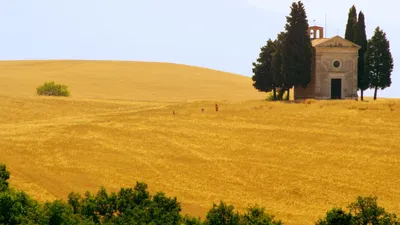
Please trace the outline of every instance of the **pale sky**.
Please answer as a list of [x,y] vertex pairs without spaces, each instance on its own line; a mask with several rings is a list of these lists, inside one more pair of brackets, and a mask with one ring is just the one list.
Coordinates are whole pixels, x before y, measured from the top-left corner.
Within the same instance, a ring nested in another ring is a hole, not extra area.
[[[1,0],[0,5],[0,60],[45,59],[84,59],[157,61],[179,63],[199,66],[251,76],[252,62],[256,60],[262,46],[268,38],[274,39],[277,33],[284,30],[285,18],[289,13],[292,1],[287,0],[142,0]],[[338,34],[343,38],[349,9],[353,4],[365,13],[368,39],[372,36],[374,29],[379,25],[386,33],[390,42],[395,66],[392,76],[392,86],[383,91],[378,92],[378,97],[400,97],[400,75],[396,67],[400,52],[400,32],[398,28],[400,20],[396,10],[400,4],[393,0],[370,1],[366,0],[337,0],[333,1],[317,0],[304,0],[310,25],[325,25],[325,15],[327,15],[327,36],[331,37]]]

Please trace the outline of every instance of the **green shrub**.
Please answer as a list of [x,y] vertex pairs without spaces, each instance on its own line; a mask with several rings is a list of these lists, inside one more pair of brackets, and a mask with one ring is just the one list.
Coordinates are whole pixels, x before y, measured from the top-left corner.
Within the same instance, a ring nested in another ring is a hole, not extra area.
[[51,96],[69,96],[70,94],[69,90],[68,92],[68,88],[66,85],[58,84],[57,84],[53,81],[49,82],[45,82],[43,85],[38,87],[37,89],[37,93],[38,95]]
[[[83,196],[73,192],[69,194],[68,201],[58,200],[51,202],[41,203],[31,198],[24,192],[8,187],[8,181],[10,174],[6,169],[5,165],[0,163],[0,185],[2,181],[4,189],[0,193],[0,225],[36,224],[43,225],[102,225],[125,224],[140,225],[144,224],[153,225],[283,225],[282,221],[274,219],[274,216],[266,212],[264,208],[257,205],[250,206],[242,213],[237,212],[233,205],[229,205],[221,201],[218,205],[214,203],[212,208],[208,212],[205,220],[181,214],[181,206],[175,197],[168,197],[162,192],[158,192],[154,195],[150,194],[145,183],[137,182],[135,188],[122,188],[117,192],[108,192],[103,186],[95,195],[87,191]],[[377,204],[377,197],[370,196],[368,197],[359,197],[344,210],[340,208],[334,208],[327,212],[326,216],[315,223],[317,225],[400,225],[400,221],[395,214],[387,212]]]
[[82,219],[80,215],[74,214],[72,209],[68,204],[61,200],[56,200],[52,202],[47,202],[43,205],[42,222],[43,224],[60,225],[68,224],[69,225],[79,225],[83,223]]
[[241,225],[282,225],[282,221],[278,220],[274,220],[274,215],[268,214],[263,207],[256,205],[252,206],[249,206],[246,210],[246,211],[241,217]]
[[6,191],[8,188],[8,180],[10,177],[10,172],[7,171],[6,166],[7,165],[1,164],[0,165],[0,192],[2,191]]
[[182,217],[180,225],[203,225],[203,223],[201,219],[202,218],[198,218],[187,215],[186,215]]
[[275,99],[273,93],[268,93],[268,94],[265,100],[268,101],[275,101],[278,99]]
[[318,225],[351,225],[352,216],[351,214],[344,211],[343,209],[339,208],[333,208],[333,209],[327,212],[326,217],[325,219],[321,219],[315,224]]
[[213,204],[213,206],[211,210],[207,213],[206,219],[204,224],[207,225],[239,225],[240,220],[240,216],[239,213],[234,211],[234,206],[225,204],[222,200],[219,205]]
[[41,206],[36,201],[32,199],[24,192],[20,191],[16,191],[12,189],[10,189],[4,192],[0,192],[0,224],[7,224],[11,225],[24,224],[47,224],[42,222],[44,215],[43,217]]
[[378,206],[377,201],[377,197],[373,196],[361,197],[361,196],[356,199],[357,200],[348,206],[349,212],[345,212],[344,210],[339,208],[335,208],[330,211],[328,211],[325,218],[318,221],[315,225],[365,225],[369,224],[374,225],[400,225],[400,221],[395,214],[390,213],[386,212],[384,208]]

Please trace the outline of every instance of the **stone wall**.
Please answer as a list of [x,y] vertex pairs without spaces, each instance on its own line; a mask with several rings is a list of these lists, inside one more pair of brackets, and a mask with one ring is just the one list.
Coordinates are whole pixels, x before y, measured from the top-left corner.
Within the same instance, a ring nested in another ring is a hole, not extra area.
[[[342,94],[341,92],[342,99],[358,99],[357,90],[358,48],[351,47],[337,46],[333,47],[329,46],[330,47],[319,47],[313,48],[313,54],[312,77],[310,84],[305,89],[301,87],[295,87],[294,94],[295,99],[315,98],[316,99],[331,99],[331,78],[338,78],[342,79]],[[340,61],[340,65],[337,69],[332,65],[335,60]]]
[[[342,98],[347,99],[347,98],[354,99],[358,99],[357,92],[357,72],[358,50],[356,51],[352,48],[343,48],[338,47],[334,48],[321,48],[316,50],[317,64],[316,74],[316,78],[315,98],[322,99],[331,99],[331,78],[342,78]],[[333,61],[337,60],[340,62],[340,66],[336,69],[333,65]]]

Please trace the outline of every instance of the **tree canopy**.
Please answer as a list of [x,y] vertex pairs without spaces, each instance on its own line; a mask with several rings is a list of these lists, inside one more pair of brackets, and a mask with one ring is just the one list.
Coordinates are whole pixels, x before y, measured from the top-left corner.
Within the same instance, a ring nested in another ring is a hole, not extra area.
[[[284,32],[280,32],[273,42],[270,38],[266,45],[262,47],[257,62],[253,63],[253,85],[257,90],[266,92],[273,91],[273,99],[281,99],[283,95],[283,91],[287,90],[287,99],[289,99],[289,89],[295,86],[300,86],[305,87],[310,83],[311,79],[312,51],[312,47],[310,38],[307,31],[309,27],[304,5],[301,1],[292,3],[290,15],[286,17],[287,21]],[[279,95],[275,94],[279,89]]]
[[388,225],[400,225],[400,221],[395,214],[389,213],[382,207],[377,204],[377,196],[371,196],[363,197],[359,196],[356,200],[348,206],[348,212],[340,208],[334,208],[326,213],[326,217],[317,221],[316,225],[365,225],[369,224],[374,225],[379,225],[383,224]]
[[308,34],[308,29],[309,27],[306,13],[303,2],[299,1],[300,2],[293,2],[290,15],[286,17],[287,22],[285,27],[286,33],[283,49],[283,74],[285,78],[285,86],[289,87],[298,86],[307,87],[311,80],[312,58],[312,46],[310,38]]
[[256,62],[253,62],[253,74],[252,80],[254,81],[253,85],[257,90],[265,92],[268,92],[275,88],[276,88],[275,77],[272,68],[273,54],[275,51],[275,43],[270,39],[269,39],[266,44],[266,45],[261,48],[261,53],[260,51],[259,57]]
[[355,5],[353,5],[349,10],[347,23],[345,33],[345,39],[351,41],[351,42],[355,42],[356,33],[357,15],[357,11]]
[[386,37],[386,33],[385,33],[378,27],[377,27],[372,38],[368,41],[366,54],[365,57],[365,72],[369,78],[369,87],[374,89],[374,100],[378,99],[377,98],[377,90],[379,89],[383,90],[391,85],[391,75],[394,66],[389,42]]
[[359,45],[361,48],[359,49],[358,66],[358,88],[361,92],[361,100],[365,100],[363,98],[363,93],[369,86],[369,78],[368,74],[365,73],[365,64],[364,62],[365,58],[365,54],[367,47],[367,39],[366,32],[365,19],[364,15],[362,11],[360,11],[356,25],[355,34],[355,43]]

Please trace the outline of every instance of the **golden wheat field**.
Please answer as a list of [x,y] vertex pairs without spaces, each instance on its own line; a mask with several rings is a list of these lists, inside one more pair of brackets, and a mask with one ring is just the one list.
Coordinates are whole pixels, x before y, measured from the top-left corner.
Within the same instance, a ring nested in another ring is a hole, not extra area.
[[244,100],[266,97],[251,87],[252,82],[250,78],[229,73],[191,66],[166,63],[132,62],[114,61],[79,61],[75,60],[65,61],[61,60],[51,61],[0,61],[0,93],[4,95],[31,96],[35,94],[36,87],[47,81],[53,81],[68,85],[73,97],[85,98],[131,100],[173,102],[207,100]]
[[[184,213],[203,217],[215,201],[223,200],[240,210],[251,204],[260,204],[286,224],[312,224],[334,206],[345,207],[359,195],[377,195],[379,203],[390,212],[400,214],[400,100],[385,99],[374,102],[338,101],[320,101],[308,100],[296,103],[272,102],[263,101],[266,95],[254,91],[249,78],[205,69],[169,64],[107,62],[51,61],[45,62],[0,62],[0,161],[6,163],[12,175],[11,185],[30,194],[41,201],[66,198],[69,192],[97,191],[101,184],[114,192],[121,187],[134,186],[137,180],[147,183],[151,192],[162,191],[171,196],[176,196],[182,204]],[[46,97],[35,96],[35,87],[50,79],[69,85],[72,96],[68,98]],[[219,113],[214,110],[214,103],[219,103]],[[211,90],[208,94],[198,89]]]

